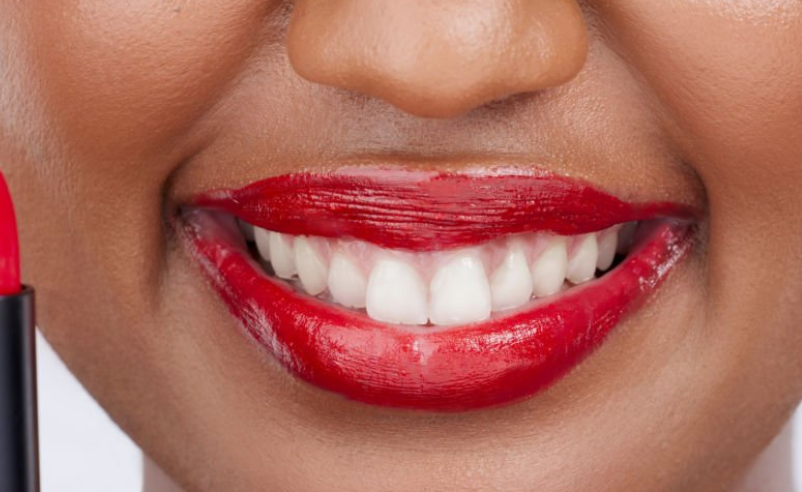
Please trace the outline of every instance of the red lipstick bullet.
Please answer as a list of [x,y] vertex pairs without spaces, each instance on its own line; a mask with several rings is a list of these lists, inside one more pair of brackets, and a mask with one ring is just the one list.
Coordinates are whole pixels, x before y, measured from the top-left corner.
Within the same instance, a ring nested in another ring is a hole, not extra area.
[[39,492],[38,447],[35,342],[34,294],[33,288],[22,285],[20,279],[19,243],[13,206],[10,194],[4,179],[0,173],[0,492]]

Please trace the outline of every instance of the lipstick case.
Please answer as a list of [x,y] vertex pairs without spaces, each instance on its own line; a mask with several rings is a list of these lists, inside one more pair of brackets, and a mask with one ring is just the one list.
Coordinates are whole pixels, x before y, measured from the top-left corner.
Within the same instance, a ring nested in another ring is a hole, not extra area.
[[12,295],[0,296],[0,488],[0,492],[39,492],[37,399],[35,337],[34,292],[32,288],[24,286],[20,293]]

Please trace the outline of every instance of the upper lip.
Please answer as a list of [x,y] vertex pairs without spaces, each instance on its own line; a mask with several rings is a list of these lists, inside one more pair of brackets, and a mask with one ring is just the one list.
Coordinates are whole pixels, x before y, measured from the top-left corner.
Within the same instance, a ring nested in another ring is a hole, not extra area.
[[690,218],[698,214],[692,207],[669,202],[627,203],[584,182],[559,176],[547,171],[497,168],[457,173],[430,171],[407,171],[397,168],[349,168],[325,173],[294,173],[257,182],[237,190],[214,190],[194,199],[194,205],[215,208],[228,212],[255,226],[288,234],[333,237],[347,236],[368,241],[383,247],[420,251],[448,249],[475,244],[506,234],[535,231],[548,231],[564,235],[572,235],[601,230],[615,224],[664,216]]
[[[236,190],[216,190],[197,197],[184,215],[182,237],[227,305],[253,337],[296,375],[318,386],[366,403],[413,408],[451,410],[471,409],[517,400],[550,385],[602,342],[611,329],[659,285],[690,249],[697,212],[687,205],[665,202],[628,203],[580,181],[545,172],[496,169],[455,173],[406,171],[396,168],[346,168],[334,172],[289,174],[268,179]],[[504,234],[544,230],[566,235],[595,231],[623,222],[666,217],[620,266],[602,278],[509,316],[446,330],[402,330],[390,328],[355,312],[346,311],[299,294],[260,273],[258,266],[230,233],[208,233],[209,219],[191,215],[194,209],[219,209],[265,229],[299,235],[351,236],[386,247],[423,251],[454,248],[478,243]]]

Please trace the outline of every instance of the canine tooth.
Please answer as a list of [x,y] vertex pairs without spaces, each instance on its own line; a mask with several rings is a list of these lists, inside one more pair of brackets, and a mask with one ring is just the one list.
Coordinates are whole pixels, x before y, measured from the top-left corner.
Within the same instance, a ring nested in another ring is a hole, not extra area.
[[271,260],[271,264],[275,273],[278,277],[288,279],[293,277],[297,272],[295,261],[291,236],[270,231],[268,240]]
[[491,277],[490,286],[493,311],[497,311],[517,307],[525,303],[531,298],[533,290],[533,283],[523,246],[519,243],[513,243],[509,245],[507,255]]
[[270,261],[270,242],[269,244],[270,231],[258,227],[254,227],[254,238],[260,257],[266,261]]
[[594,277],[599,254],[597,239],[595,234],[591,233],[576,238],[577,243],[574,247],[572,253],[569,258],[566,277],[572,284],[579,284],[589,280]]
[[491,298],[490,289],[482,261],[476,253],[469,251],[455,255],[439,268],[432,279],[430,285],[431,302],[429,319],[434,325],[454,325],[480,321],[488,318],[491,311]]
[[618,234],[616,230],[608,230],[599,234],[598,245],[598,258],[596,268],[602,271],[606,271],[613,263],[617,247],[618,238]]
[[367,280],[362,272],[346,253],[337,250],[333,255],[331,261],[328,278],[328,288],[334,300],[342,306],[354,308],[363,308],[366,304],[366,296]]
[[307,237],[303,236],[296,237],[293,247],[296,269],[302,285],[307,293],[311,295],[316,295],[321,293],[326,290],[328,275],[328,267],[324,259]]
[[637,222],[630,222],[623,225],[618,233],[618,237],[617,252],[620,254],[627,254],[631,247],[637,225]]
[[368,315],[375,320],[386,322],[404,324],[426,324],[428,319],[427,298],[427,288],[416,269],[401,258],[388,256],[377,260],[369,276],[366,291],[366,306]]
[[564,282],[566,276],[568,256],[567,253],[567,238],[560,236],[554,236],[547,239],[549,243],[539,256],[534,260],[531,270],[531,274],[533,282],[533,290],[536,297],[544,297],[559,292]]

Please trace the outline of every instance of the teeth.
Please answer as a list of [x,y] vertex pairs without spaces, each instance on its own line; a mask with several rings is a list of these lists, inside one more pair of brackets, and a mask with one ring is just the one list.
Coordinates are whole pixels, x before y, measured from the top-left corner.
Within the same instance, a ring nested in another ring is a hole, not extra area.
[[438,269],[430,284],[431,304],[430,320],[435,325],[454,325],[476,322],[489,318],[491,310],[491,296],[487,278],[483,264],[478,254],[471,251],[465,251],[454,256]]
[[[431,324],[445,326],[475,323],[489,318],[492,313],[518,308],[537,298],[545,297],[593,279],[597,271],[609,271],[617,252],[628,250],[637,223],[620,224],[598,232],[569,237],[547,234],[519,234],[460,251],[423,253],[384,250],[374,245],[353,239],[337,240],[311,236],[293,236],[255,227],[240,221],[239,225],[245,238],[252,230],[253,240],[248,240],[264,261],[270,262],[275,276],[293,281],[289,283],[309,294],[354,310],[365,308],[369,317],[386,323],[417,325]],[[486,265],[493,266],[492,275],[487,275]]]
[[497,311],[514,308],[524,304],[530,300],[533,292],[533,280],[529,270],[524,247],[519,241],[510,241],[507,255],[493,274],[490,281],[490,287],[493,311]]
[[327,287],[328,273],[328,266],[319,252],[318,249],[313,246],[308,238],[304,236],[300,236],[295,239],[293,247],[296,269],[302,285],[308,294],[312,295],[316,295],[325,291]]
[[252,228],[254,233],[254,240],[260,257],[266,261],[270,261],[270,249],[269,238],[272,233],[266,230],[261,228],[256,227]]
[[569,258],[566,277],[572,284],[579,284],[588,281],[594,277],[599,254],[597,239],[595,234],[587,234],[576,238],[577,241]]
[[598,245],[598,259],[596,264],[596,268],[601,271],[606,271],[613,263],[617,247],[618,237],[617,229],[610,229],[600,234]]
[[281,278],[288,279],[292,278],[297,272],[295,261],[291,236],[271,231],[268,239],[271,264],[276,275]]
[[533,282],[533,290],[536,297],[543,297],[551,295],[560,291],[566,276],[568,256],[567,253],[567,239],[561,236],[553,236],[547,239],[548,244],[544,250],[537,258],[534,262],[531,270],[531,274]]
[[338,303],[344,306],[354,308],[363,308],[366,304],[366,296],[367,282],[364,275],[358,266],[344,252],[336,251],[332,257],[328,278],[328,288],[334,300]]
[[425,324],[428,318],[426,286],[417,271],[413,266],[402,259],[388,255],[377,260],[369,276],[366,292],[366,306],[368,315],[375,320],[392,323],[407,324]]

